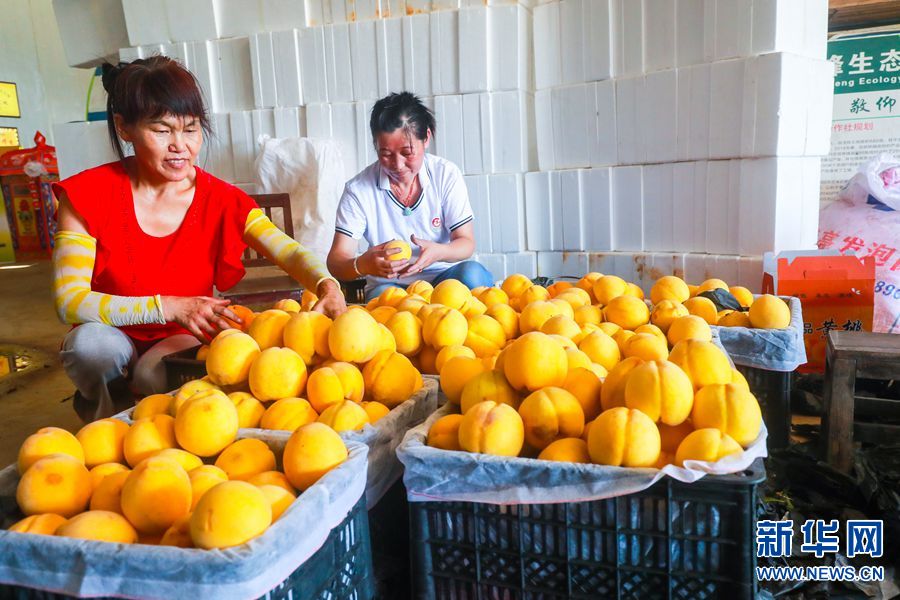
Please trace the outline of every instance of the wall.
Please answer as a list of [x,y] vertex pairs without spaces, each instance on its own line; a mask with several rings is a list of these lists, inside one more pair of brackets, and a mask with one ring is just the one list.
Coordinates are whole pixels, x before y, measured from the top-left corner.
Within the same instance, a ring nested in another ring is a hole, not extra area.
[[66,63],[51,0],[0,0],[0,81],[11,81],[17,84],[22,117],[18,119],[0,118],[0,126],[19,127],[20,143],[26,147],[31,146],[35,132],[39,130],[53,143],[52,123],[83,119],[86,96],[91,70],[70,68]]

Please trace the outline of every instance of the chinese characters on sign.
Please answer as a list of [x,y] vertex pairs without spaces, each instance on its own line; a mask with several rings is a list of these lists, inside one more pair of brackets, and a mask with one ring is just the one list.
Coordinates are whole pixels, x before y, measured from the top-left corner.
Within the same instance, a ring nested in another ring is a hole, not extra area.
[[[866,556],[877,559],[883,555],[883,522],[879,520],[848,520],[845,529],[844,553],[847,557]],[[778,521],[762,520],[756,523],[757,557],[780,558],[792,556],[794,528],[792,520]],[[821,558],[826,554],[834,554],[841,551],[840,534],[840,523],[836,520],[808,520],[801,526],[802,540],[799,551]]]

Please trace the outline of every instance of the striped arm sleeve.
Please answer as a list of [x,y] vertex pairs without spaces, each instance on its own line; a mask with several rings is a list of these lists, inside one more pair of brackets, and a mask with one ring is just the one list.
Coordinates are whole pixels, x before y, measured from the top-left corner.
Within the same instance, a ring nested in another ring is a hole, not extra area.
[[96,240],[89,235],[68,231],[61,231],[56,234],[53,258],[55,306],[61,322],[72,324],[92,322],[98,322],[114,326],[122,326],[148,324],[166,324],[160,296],[126,297],[91,291],[91,281],[96,255]]
[[293,278],[302,284],[305,289],[315,293],[320,283],[325,280],[338,281],[331,276],[323,262],[312,252],[306,249],[276,227],[268,217],[259,209],[252,209],[248,215],[245,227],[244,238],[248,245],[278,266]]

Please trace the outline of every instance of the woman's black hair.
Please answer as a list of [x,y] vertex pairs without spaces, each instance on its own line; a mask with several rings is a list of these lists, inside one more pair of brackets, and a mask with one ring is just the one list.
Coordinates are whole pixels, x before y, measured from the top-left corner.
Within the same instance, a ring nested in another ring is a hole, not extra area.
[[379,133],[391,133],[398,129],[403,129],[423,142],[428,139],[428,130],[434,137],[436,129],[436,122],[433,114],[421,101],[417,96],[409,92],[393,93],[377,101],[372,110],[370,121],[370,128],[374,142]]
[[130,63],[104,64],[102,68],[102,84],[107,93],[107,121],[110,140],[120,160],[126,157],[115,126],[114,114],[120,115],[125,124],[132,125],[144,119],[154,119],[169,114],[181,117],[196,117],[207,137],[212,133],[206,108],[199,85],[193,74],[175,60],[164,56],[155,56],[145,59],[138,59]]

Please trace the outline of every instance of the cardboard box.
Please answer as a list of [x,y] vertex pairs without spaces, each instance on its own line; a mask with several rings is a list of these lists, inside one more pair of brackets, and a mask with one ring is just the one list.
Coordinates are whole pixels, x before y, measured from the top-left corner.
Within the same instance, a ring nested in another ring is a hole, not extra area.
[[874,309],[875,257],[860,259],[853,256],[841,256],[837,251],[817,250],[808,252],[784,252],[777,255],[768,252],[764,257],[763,293],[775,293],[780,296],[796,296],[802,302],[804,325],[804,338],[808,362],[799,368],[800,372],[824,372],[827,331],[835,329],[854,331],[871,331]]

